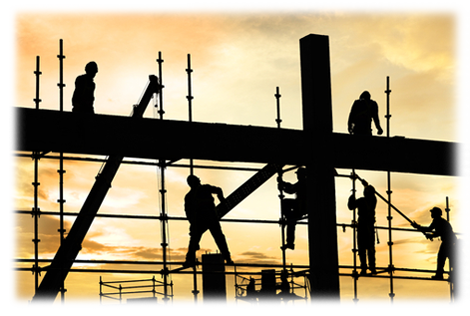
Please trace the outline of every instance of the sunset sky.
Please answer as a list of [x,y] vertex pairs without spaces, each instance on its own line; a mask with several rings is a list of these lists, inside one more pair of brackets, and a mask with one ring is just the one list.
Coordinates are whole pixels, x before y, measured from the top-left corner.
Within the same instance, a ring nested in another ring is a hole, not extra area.
[[[94,60],[100,69],[96,76],[95,113],[128,116],[144,89],[150,74],[158,74],[157,53],[162,51],[165,119],[188,120],[186,58],[191,53],[193,108],[193,121],[272,127],[276,127],[275,88],[280,87],[282,128],[302,129],[300,81],[299,39],[311,33],[329,36],[334,133],[347,133],[347,119],[352,103],[366,89],[379,104],[379,115],[384,131],[386,126],[386,76],[391,77],[391,136],[460,142],[468,124],[462,124],[462,68],[465,64],[461,56],[462,31],[461,12],[451,5],[448,10],[386,9],[365,10],[337,7],[316,9],[308,6],[289,9],[232,10],[222,6],[218,11],[211,7],[200,10],[159,9],[155,4],[146,10],[137,4],[134,10],[74,10],[42,10],[38,7],[22,8],[11,14],[12,52],[10,81],[13,106],[34,108],[36,55],[41,57],[41,108],[58,110],[58,52],[60,38],[64,44],[64,111],[70,111],[75,78],[84,72],[85,63]],[[135,260],[161,260],[160,222],[152,221],[96,218],[78,259]],[[407,174],[392,174],[393,204],[409,217],[424,225],[430,225],[429,209],[435,206],[445,209],[446,197],[449,197],[453,230],[462,234],[464,230],[462,183],[456,177],[422,176]],[[160,211],[159,172],[156,167],[122,165],[99,213],[159,215]],[[280,230],[277,225],[228,223],[222,224],[235,263],[281,263]],[[419,233],[393,232],[394,266],[400,268],[435,269],[439,240],[428,241]],[[101,163],[65,161],[65,212],[78,212],[90,190]],[[279,216],[279,199],[274,177],[231,212],[226,218],[278,220]],[[29,158],[14,158],[11,170],[13,181],[7,213],[12,210],[30,210],[33,206],[33,161]],[[68,301],[84,300],[99,304],[99,275],[108,281],[138,278],[142,276],[96,273],[70,273],[66,283]],[[395,280],[395,301],[432,300],[445,304],[450,300],[447,282]],[[8,258],[34,258],[33,221],[30,215],[15,215],[11,217],[9,239],[13,244]],[[44,159],[40,161],[39,207],[43,211],[58,211],[58,160]],[[184,216],[183,199],[188,189],[185,179],[189,172],[187,168],[167,168],[168,215]],[[227,196],[253,174],[252,172],[195,169],[202,182],[220,186]],[[40,258],[53,258],[58,246],[58,218],[51,216],[40,216]],[[387,279],[359,279],[358,295],[361,302],[389,302],[389,283]],[[171,221],[170,226],[170,261],[183,261],[188,241],[188,225],[186,221]],[[12,286],[14,299],[26,304],[34,294],[34,278],[30,272],[14,272]],[[351,188],[350,179],[336,178],[337,223],[351,223],[351,213],[346,206]],[[308,264],[308,243],[306,225],[298,225],[296,251],[288,251],[287,263]],[[338,228],[339,265],[352,265],[352,233],[349,228],[344,232]],[[192,276],[173,275],[175,301],[192,302]],[[386,173],[359,171],[358,174],[373,184],[378,192],[386,196]],[[387,231],[379,231],[380,244],[376,245],[378,267],[388,266]],[[350,305],[353,297],[351,277],[341,277],[341,302]],[[377,226],[387,226],[387,205],[380,200],[377,209]],[[215,252],[216,246],[208,232],[200,243],[203,251]],[[394,226],[409,228],[408,222],[394,212]],[[158,135],[143,135],[151,146],[158,146]],[[150,104],[144,116],[158,118]],[[295,182],[295,173],[285,174],[285,180]],[[261,167],[261,165],[236,163],[230,166]],[[70,229],[74,217],[66,217],[66,230]],[[96,268],[100,265],[77,265],[73,267]],[[222,164],[197,160],[197,164]],[[337,170],[341,174],[350,174],[351,170]],[[234,296],[232,287],[228,292],[230,298]],[[14,266],[30,267],[31,263]]]

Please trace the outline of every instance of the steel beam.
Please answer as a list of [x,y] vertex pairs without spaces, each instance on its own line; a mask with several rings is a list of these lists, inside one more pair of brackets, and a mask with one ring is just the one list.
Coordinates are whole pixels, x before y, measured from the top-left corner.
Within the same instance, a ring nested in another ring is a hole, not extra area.
[[[71,112],[64,112],[26,108],[16,108],[16,149],[20,151],[48,151],[72,154],[103,155],[120,154],[129,158],[166,159],[189,158],[207,160],[232,162],[281,163],[292,165],[305,165],[308,156],[317,145],[307,138],[305,132],[300,130],[263,127],[165,120],[146,118],[136,119],[120,116],[101,115],[81,116]],[[455,158],[458,144],[451,142],[401,138],[371,137],[360,137],[339,133],[332,133],[320,141],[331,150],[330,157],[335,168],[384,171],[437,175],[456,175]]]

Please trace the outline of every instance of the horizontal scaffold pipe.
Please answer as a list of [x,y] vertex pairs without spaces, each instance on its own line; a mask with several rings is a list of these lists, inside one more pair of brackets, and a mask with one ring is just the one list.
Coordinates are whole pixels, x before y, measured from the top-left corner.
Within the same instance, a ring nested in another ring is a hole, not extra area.
[[[135,219],[156,220],[187,220],[187,217],[167,216],[140,215],[122,214],[97,214],[96,217],[119,218]],[[219,221],[227,222],[250,223],[275,224],[279,224],[282,222],[279,220],[245,219],[233,219],[223,218]],[[410,228],[392,227],[391,230],[402,231],[415,232],[422,233],[416,229]],[[60,212],[48,211],[41,211],[41,215],[60,215]],[[337,223],[338,228],[344,228],[346,227],[351,228],[355,225],[351,224],[341,223]],[[22,210],[18,210],[14,213],[20,214],[24,214],[31,215],[31,211]],[[63,215],[66,216],[77,216],[79,213],[69,212],[64,212]],[[391,228],[384,226],[375,226],[375,228],[382,230],[387,230]],[[305,220],[296,222],[301,225],[306,225],[309,223]],[[454,232],[457,235],[461,235],[461,233]]]
[[[199,169],[227,170],[232,171],[250,171],[255,172],[261,170],[261,168],[249,167],[220,166],[202,165],[193,165],[194,168]],[[106,158],[81,157],[69,156],[65,156],[61,159],[73,161],[94,162],[102,163],[106,161]],[[135,165],[158,166],[162,165],[158,162],[146,161],[128,160],[124,159],[121,163],[124,164]],[[192,167],[188,164],[174,163],[169,164],[165,164],[165,167],[186,168]],[[15,157],[26,158],[31,158],[31,153],[17,153]],[[41,157],[41,159],[55,159],[59,160],[61,157],[53,155],[46,155]]]
[[[163,270],[143,270],[121,269],[104,269],[72,268],[69,272],[82,273],[111,273],[134,274],[161,274]],[[263,272],[247,272],[225,271],[213,271],[212,274],[239,275],[263,275]],[[277,268],[282,269],[284,265],[265,265],[243,264],[236,264],[237,268],[244,267],[259,267]],[[394,274],[394,279],[424,280],[429,280],[436,281],[429,277],[405,276],[401,276]],[[203,271],[195,271],[192,269],[185,269],[187,270],[167,271],[170,274],[203,274]],[[435,273],[435,270],[406,269],[394,268],[394,271],[406,271],[416,273]],[[377,274],[378,275],[370,275],[360,276],[360,277],[383,278],[389,278],[389,276]],[[355,277],[356,275],[352,273],[339,273],[339,276],[348,277]],[[296,265],[291,268],[299,268],[307,270],[309,266],[305,265]],[[291,273],[295,276],[303,276],[305,273],[295,271]],[[16,268],[15,271],[25,271],[30,272],[30,269],[26,268]],[[339,266],[340,269],[353,269],[353,266]],[[449,281],[444,279],[439,281]],[[382,268],[378,267],[379,271]]]

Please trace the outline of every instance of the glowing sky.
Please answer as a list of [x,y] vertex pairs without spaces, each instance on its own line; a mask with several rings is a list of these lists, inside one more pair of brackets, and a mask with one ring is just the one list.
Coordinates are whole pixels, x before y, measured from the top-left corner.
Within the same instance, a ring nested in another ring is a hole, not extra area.
[[[368,90],[379,105],[379,115],[384,128],[386,76],[391,76],[391,134],[413,138],[458,141],[457,88],[457,17],[453,12],[355,12],[336,10],[323,12],[312,10],[282,12],[161,12],[153,10],[128,13],[120,12],[45,12],[23,11],[15,15],[14,106],[34,107],[35,86],[34,75],[36,56],[41,56],[41,109],[58,109],[58,48],[60,39],[64,40],[64,83],[64,110],[70,112],[74,78],[81,74],[86,63],[94,59],[100,69],[96,77],[95,113],[127,116],[143,91],[149,74],[158,74],[158,51],[163,52],[165,119],[188,120],[186,54],[192,54],[193,116],[194,121],[275,127],[275,87],[280,86],[282,127],[302,129],[300,82],[299,39],[311,33],[329,35],[332,82],[333,126],[335,132],[346,133],[350,106],[363,90]],[[160,260],[160,224],[155,221],[100,219],[95,221],[78,258],[92,259]],[[462,232],[463,227],[459,218],[461,201],[457,178],[393,174],[393,203],[411,218],[422,224],[430,224],[429,209],[436,205],[444,209],[446,195],[450,198],[454,231]],[[159,173],[155,167],[122,165],[99,213],[138,214],[158,214],[160,210],[158,187]],[[265,225],[222,223],[235,262],[280,263],[279,228],[275,225]],[[429,242],[418,234],[394,233],[394,263],[397,267],[433,269],[439,241]],[[66,212],[78,212],[92,185],[101,164],[66,161],[65,190]],[[279,219],[279,208],[275,180],[271,180],[229,214],[230,218]],[[32,161],[28,158],[15,159],[14,172],[13,209],[30,210],[32,206]],[[447,283],[396,281],[397,300],[428,299],[449,300]],[[40,160],[40,210],[58,210],[57,160]],[[170,215],[183,216],[182,200],[187,190],[185,180],[188,170],[170,167],[167,171],[168,211]],[[250,176],[251,172],[196,170],[203,182],[221,186],[227,196]],[[68,298],[98,299],[98,274],[72,274],[67,279]],[[17,243],[13,258],[33,258],[32,221],[30,215],[17,215],[14,233]],[[58,219],[44,215],[41,219],[41,258],[51,258],[58,247]],[[170,222],[171,260],[182,261],[188,241],[186,221]],[[365,301],[381,300],[387,302],[389,290],[387,280],[360,280],[359,295]],[[352,185],[348,179],[340,178],[336,180],[338,223],[350,223],[351,215],[345,206]],[[296,251],[288,252],[288,262],[303,264],[308,262],[306,226],[298,226]],[[29,271],[17,274],[16,296],[24,302],[34,294],[34,280]],[[351,264],[351,231],[338,229],[340,264]],[[385,173],[359,172],[384,196],[386,189]],[[387,234],[382,230],[377,248],[377,265],[388,266]],[[190,300],[192,283],[174,275],[175,292]],[[351,278],[340,278],[343,301],[350,302],[352,297]],[[386,205],[380,202],[377,211],[377,225],[386,226]],[[212,251],[216,249],[211,237],[206,235],[201,248]],[[410,227],[398,214],[394,214],[394,226]],[[156,135],[147,135],[149,146],[158,146]],[[109,279],[122,279],[129,276],[107,275]],[[295,175],[288,174],[286,180],[295,182]],[[155,116],[150,106],[145,116]],[[337,170],[342,174],[349,174],[351,170]],[[72,219],[67,217],[67,231]]]

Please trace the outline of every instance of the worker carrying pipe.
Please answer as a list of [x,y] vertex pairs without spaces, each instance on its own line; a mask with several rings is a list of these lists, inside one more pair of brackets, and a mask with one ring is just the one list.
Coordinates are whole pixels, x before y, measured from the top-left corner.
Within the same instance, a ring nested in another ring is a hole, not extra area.
[[[441,237],[441,243],[437,257],[437,267],[436,274],[431,278],[439,280],[443,279],[444,266],[447,258],[449,258],[449,265],[451,270],[455,271],[455,252],[457,240],[455,233],[453,231],[451,224],[442,217],[442,210],[436,206],[430,210],[433,221],[428,227],[424,227],[413,221],[389,202],[377,192],[374,193],[387,203],[404,218],[415,228],[423,233],[427,239],[433,241],[433,238]],[[353,177],[360,180],[363,185],[367,185],[367,181],[361,178],[355,173]]]
[[377,201],[375,188],[362,179],[361,181],[364,187],[363,196],[357,199],[354,190],[350,197],[349,197],[347,206],[352,211],[358,210],[357,233],[358,254],[359,256],[361,268],[360,275],[366,275],[368,268],[372,274],[376,274],[375,243],[375,233],[374,226],[376,221],[375,212]]
[[444,266],[447,258],[449,258],[449,267],[454,270],[454,255],[457,239],[450,223],[443,218],[442,217],[442,210],[436,206],[430,210],[432,221],[432,223],[427,227],[422,226],[413,221],[412,226],[423,233],[427,239],[433,240],[433,238],[440,237],[441,239],[441,244],[437,256],[437,267],[436,274],[431,278],[440,280],[443,279]]

